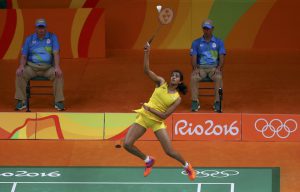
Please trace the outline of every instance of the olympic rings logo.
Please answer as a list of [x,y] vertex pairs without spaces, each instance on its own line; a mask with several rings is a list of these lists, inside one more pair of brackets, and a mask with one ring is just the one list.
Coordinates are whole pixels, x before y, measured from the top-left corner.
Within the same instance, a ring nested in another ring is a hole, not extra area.
[[[196,177],[201,178],[206,178],[210,177],[217,178],[224,178],[232,176],[239,175],[239,172],[235,170],[225,170],[221,171],[215,170],[207,170],[201,171],[195,170],[196,172]],[[182,171],[183,176],[184,175],[187,175],[186,171]]]
[[273,138],[276,134],[279,138],[283,139],[288,138],[291,134],[297,130],[297,122],[293,119],[289,119],[284,122],[283,122],[279,119],[275,119],[271,120],[268,124],[268,122],[266,119],[260,118],[261,119],[257,119],[255,123],[255,129],[259,132],[261,132],[264,137],[270,139],[268,138]]

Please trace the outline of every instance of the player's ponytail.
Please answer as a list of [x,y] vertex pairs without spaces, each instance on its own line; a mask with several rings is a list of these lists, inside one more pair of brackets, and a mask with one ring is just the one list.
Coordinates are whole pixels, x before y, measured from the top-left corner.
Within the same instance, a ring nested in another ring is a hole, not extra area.
[[175,70],[171,72],[174,73],[175,72],[180,74],[180,81],[181,81],[178,85],[176,89],[177,89],[177,91],[185,95],[187,92],[187,87],[183,82],[184,78],[182,72],[178,70]]
[[179,85],[178,83],[177,89],[179,92],[185,95],[187,92],[187,87],[182,81]]

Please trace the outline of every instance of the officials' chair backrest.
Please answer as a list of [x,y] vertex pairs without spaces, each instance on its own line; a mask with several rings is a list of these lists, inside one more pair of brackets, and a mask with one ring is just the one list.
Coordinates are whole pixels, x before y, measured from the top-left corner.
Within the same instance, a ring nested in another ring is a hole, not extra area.
[[[200,81],[200,83],[199,88],[200,92],[199,96],[212,96],[216,95],[214,93],[214,81],[210,78],[208,76],[206,77]],[[206,93],[201,93],[202,91],[203,89],[205,92]]]
[[[199,97],[200,96],[215,96],[215,92],[214,81],[210,78],[208,76],[206,77],[199,82],[200,83],[199,88],[199,90],[204,90],[206,91],[206,94],[201,93],[203,91],[200,91]],[[216,111],[220,113],[222,112],[222,106],[223,94],[223,90],[220,88],[219,87],[218,93],[220,104],[220,110]],[[202,84],[207,84],[205,85]],[[207,93],[208,92],[210,93]]]
[[49,92],[43,93],[45,92],[33,93],[31,92],[31,88],[43,88],[41,89],[48,88],[52,88],[52,86],[48,85],[37,85],[31,86],[31,81],[51,81],[46,77],[41,76],[37,76],[32,78],[28,81],[26,88],[26,98],[27,108],[26,112],[30,112],[30,101],[31,95],[52,95],[54,94]]

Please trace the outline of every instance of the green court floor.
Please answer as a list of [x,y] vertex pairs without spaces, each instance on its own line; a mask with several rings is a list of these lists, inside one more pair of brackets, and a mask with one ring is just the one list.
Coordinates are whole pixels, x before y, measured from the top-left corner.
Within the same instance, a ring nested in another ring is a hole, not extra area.
[[143,177],[143,167],[0,167],[0,191],[3,192],[280,192],[280,173],[279,168],[196,168],[197,172],[197,177],[194,181],[190,181],[183,170],[180,168],[175,168],[155,167],[152,172],[147,178]]

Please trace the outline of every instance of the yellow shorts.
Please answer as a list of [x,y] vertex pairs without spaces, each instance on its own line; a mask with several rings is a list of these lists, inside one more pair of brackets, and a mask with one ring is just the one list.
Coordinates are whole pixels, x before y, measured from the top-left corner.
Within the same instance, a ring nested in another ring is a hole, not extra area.
[[161,129],[165,129],[166,127],[165,123],[163,121],[161,122],[153,120],[144,115],[138,113],[136,118],[135,123],[136,123],[144,127],[145,129],[150,128],[155,132]]

